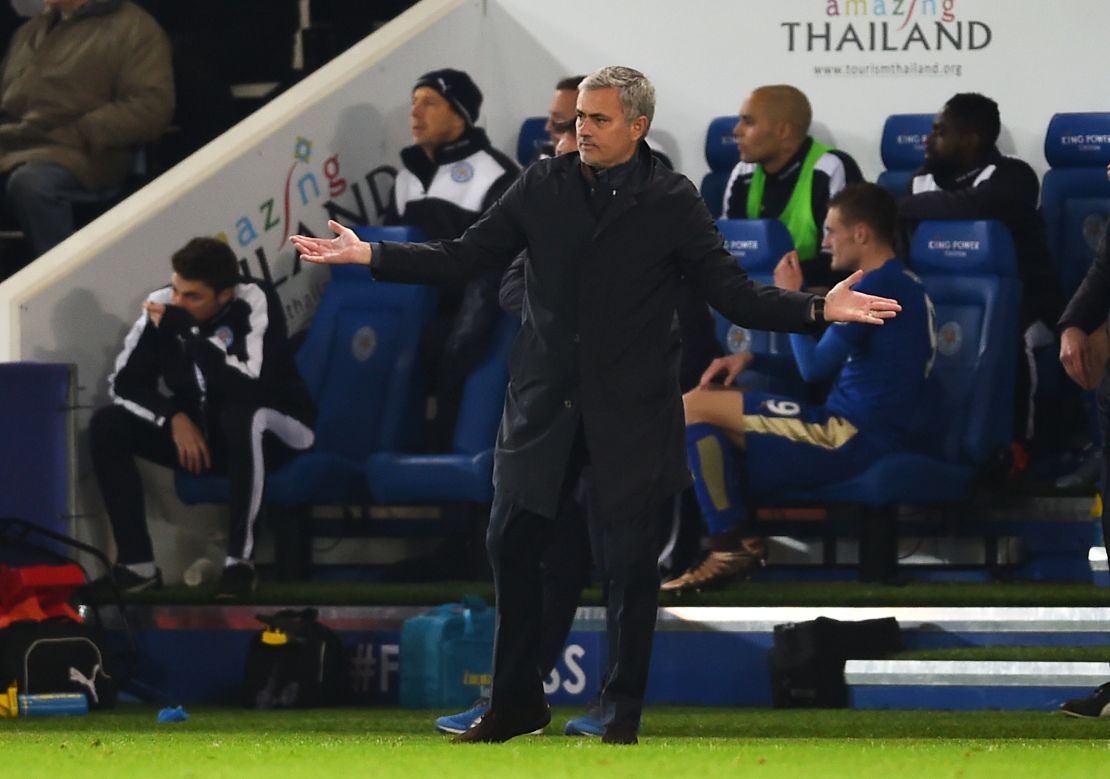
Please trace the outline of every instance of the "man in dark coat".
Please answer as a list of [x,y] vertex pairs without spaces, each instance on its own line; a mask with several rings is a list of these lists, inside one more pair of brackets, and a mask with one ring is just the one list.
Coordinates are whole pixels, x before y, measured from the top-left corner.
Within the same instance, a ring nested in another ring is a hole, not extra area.
[[[1110,511],[1107,507],[1110,496],[1110,387],[1110,373],[1107,369],[1107,320],[1110,313],[1110,233],[1103,232],[1094,260],[1085,278],[1069,302],[1057,324],[1061,342],[1060,359],[1068,375],[1084,390],[1095,390],[1102,442],[1101,515],[1104,545],[1110,550],[1110,534],[1106,531],[1110,523]],[[1067,715],[1084,718],[1110,717],[1110,682],[1106,682],[1086,697],[1070,699],[1060,705],[1060,710]],[[1106,172],[1110,179],[1110,165]]]
[[510,380],[497,444],[494,475],[495,495],[487,543],[494,575],[498,614],[491,710],[477,725],[456,737],[461,741],[502,741],[547,725],[551,715],[544,699],[537,647],[543,617],[541,566],[544,533],[585,467],[591,469],[591,515],[600,525],[608,614],[609,668],[602,688],[603,742],[635,744],[647,678],[659,586],[657,567],[659,513],[675,494],[691,484],[684,451],[684,423],[676,350],[669,349],[679,281],[686,277],[709,303],[739,324],[757,329],[807,331],[824,320],[881,323],[899,310],[896,302],[852,292],[858,273],[822,298],[750,282],[726,249],[707,209],[690,180],[656,163],[644,140],[654,112],[654,88],[641,73],[626,67],[606,67],[589,76],[580,87],[576,112],[579,152],[532,164],[497,203],[458,240],[412,245],[363,243],[349,230],[332,221],[336,239],[291,238],[305,261],[367,264],[379,280],[447,283],[506,266],[527,248],[524,318],[510,356]]

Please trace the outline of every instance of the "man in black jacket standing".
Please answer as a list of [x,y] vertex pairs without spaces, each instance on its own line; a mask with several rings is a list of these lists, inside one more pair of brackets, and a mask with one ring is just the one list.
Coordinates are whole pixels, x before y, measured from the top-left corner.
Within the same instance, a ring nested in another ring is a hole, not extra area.
[[654,87],[639,71],[617,65],[592,73],[580,86],[576,113],[579,151],[530,165],[499,202],[458,240],[419,245],[365,244],[340,224],[330,223],[339,236],[330,240],[295,236],[292,240],[307,262],[367,264],[379,280],[443,283],[507,266],[521,250],[528,249],[523,320],[509,360],[510,378],[495,457],[495,495],[487,543],[494,574],[498,613],[491,710],[477,725],[456,737],[463,742],[499,742],[547,725],[551,716],[544,699],[537,647],[543,616],[541,565],[544,532],[585,467],[591,470],[591,516],[599,523],[608,600],[609,667],[602,687],[603,742],[635,744],[646,684],[659,587],[657,567],[659,514],[674,495],[691,483],[684,450],[684,423],[676,351],[669,348],[679,281],[687,277],[709,303],[742,326],[806,332],[824,319],[881,323],[899,310],[896,302],[852,292],[853,277],[822,298],[752,283],[729,255],[706,207],[689,180],[656,163],[644,140],[654,113]]

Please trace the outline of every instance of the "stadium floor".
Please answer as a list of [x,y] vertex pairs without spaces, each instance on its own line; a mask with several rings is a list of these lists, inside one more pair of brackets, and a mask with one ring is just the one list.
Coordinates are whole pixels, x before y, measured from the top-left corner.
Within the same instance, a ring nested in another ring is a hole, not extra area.
[[84,717],[0,720],[0,753],[5,773],[12,776],[182,777],[187,776],[373,776],[377,777],[622,776],[897,777],[995,776],[1018,777],[1080,777],[1102,772],[1110,753],[1110,720],[1076,720],[1056,714],[1021,712],[931,712],[648,707],[638,747],[610,747],[593,740],[559,736],[562,722],[578,713],[572,709],[556,709],[547,736],[518,738],[506,745],[454,745],[431,729],[434,712],[378,708],[267,712],[212,708],[193,708],[188,723],[158,724],[155,707],[124,706]]

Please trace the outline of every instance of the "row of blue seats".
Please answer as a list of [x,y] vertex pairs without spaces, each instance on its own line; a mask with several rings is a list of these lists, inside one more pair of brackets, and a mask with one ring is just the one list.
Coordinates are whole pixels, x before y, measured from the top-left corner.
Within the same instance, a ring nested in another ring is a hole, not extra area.
[[[486,503],[492,498],[492,452],[507,379],[507,354],[518,323],[505,316],[486,361],[467,382],[452,454],[413,454],[403,451],[409,432],[422,424],[416,361],[419,338],[435,304],[435,291],[429,287],[374,284],[363,269],[335,268],[297,362],[320,406],[316,446],[269,477],[267,503],[289,508],[326,504],[400,504],[454,502]],[[964,497],[977,469],[1009,441],[1019,292],[1012,242],[1006,229],[994,222],[923,223],[914,239],[912,257],[935,304],[941,346],[930,382],[933,402],[920,424],[934,432],[934,450],[888,458],[849,483],[770,498],[851,502],[883,507],[901,502],[953,501]],[[790,237],[777,221],[720,221],[728,245],[754,277],[767,277],[779,256],[790,248]],[[226,480],[177,474],[177,489],[185,503],[226,501]],[[414,238],[409,228],[359,228],[363,238],[377,240]]]
[[[1041,202],[1049,245],[1063,292],[1069,298],[1083,279],[1093,257],[1097,239],[1110,211],[1110,186],[1106,174],[1106,166],[1110,161],[1110,112],[1056,113],[1047,126],[1044,144],[1045,157],[1050,167],[1043,178]],[[914,171],[924,163],[924,142],[932,127],[935,114],[899,114],[889,116],[884,124],[881,141],[881,157],[886,168],[876,182],[897,194],[908,193]],[[736,120],[735,115],[715,118],[708,126],[705,145],[705,156],[711,170],[702,181],[701,192],[712,213],[719,216],[729,173],[740,159],[732,132]]]
[[[374,283],[365,268],[335,266],[306,338],[296,357],[298,367],[319,408],[314,447],[267,477],[266,505],[285,514],[301,514],[312,505],[394,505],[440,503],[486,504],[491,500],[493,448],[506,390],[508,352],[520,322],[506,314],[501,318],[489,353],[465,384],[451,452],[439,454],[414,453],[415,433],[424,427],[424,398],[418,355],[420,339],[436,307],[437,293],[433,287]],[[228,496],[227,478],[176,473],[176,491],[185,504],[225,503]],[[365,240],[419,241],[421,235],[409,227],[360,227],[355,230]]]
[[[851,480],[816,487],[802,484],[775,494],[756,494],[759,505],[776,507],[793,504],[840,505],[839,518],[822,529],[826,560],[835,560],[835,536],[847,534],[858,540],[859,575],[864,581],[886,581],[898,576],[898,508],[906,504],[942,507],[959,505],[970,499],[977,476],[987,471],[999,451],[1007,451],[1011,437],[1021,289],[1012,237],[1000,222],[922,222],[912,239],[910,258],[933,303],[936,317],[937,354],[913,428],[920,434],[917,449],[887,456]],[[719,225],[729,246],[755,278],[770,279],[775,263],[793,244],[783,224],[773,220],[720,220]],[[788,353],[790,341],[778,334],[744,333],[718,325],[727,348],[742,345]],[[763,532],[793,534],[798,528],[764,521]]]
[[[990,221],[960,222],[924,222],[913,235],[910,258],[935,307],[938,351],[928,383],[927,402],[914,426],[921,431],[921,452],[888,457],[854,480],[824,488],[796,490],[784,495],[766,495],[763,499],[855,503],[878,507],[904,503],[946,503],[966,497],[973,477],[998,450],[1008,447],[1012,433],[1013,389],[1017,355],[1018,316],[1021,294],[1012,239],[1002,223]],[[721,220],[717,221],[728,248],[753,278],[769,283],[776,263],[794,245],[785,227],[776,220]],[[746,331],[717,316],[717,333],[726,351],[749,350],[774,354],[790,354],[789,338],[779,334]]]

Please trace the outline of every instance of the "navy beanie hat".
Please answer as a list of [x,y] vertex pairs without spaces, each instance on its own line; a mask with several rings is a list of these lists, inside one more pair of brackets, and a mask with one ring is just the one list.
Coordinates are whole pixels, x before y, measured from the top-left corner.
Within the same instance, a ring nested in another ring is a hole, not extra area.
[[420,87],[429,87],[444,97],[469,126],[473,125],[478,117],[483,97],[481,92],[466,72],[452,69],[441,69],[426,73],[416,80],[412,91]]

